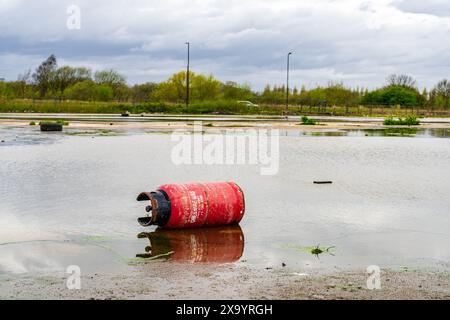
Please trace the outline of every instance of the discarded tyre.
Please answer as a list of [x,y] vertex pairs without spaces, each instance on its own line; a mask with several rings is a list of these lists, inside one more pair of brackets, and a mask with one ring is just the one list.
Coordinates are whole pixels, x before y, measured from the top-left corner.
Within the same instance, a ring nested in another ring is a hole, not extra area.
[[239,186],[233,182],[223,182],[219,183],[199,183],[177,184],[168,184],[160,186],[156,191],[150,192],[143,192],[137,197],[137,201],[150,201],[150,204],[145,208],[149,215],[139,218],[138,222],[143,226],[157,225],[163,228],[189,228],[209,226],[222,226],[236,224],[240,222],[243,217],[245,210],[244,194]]
[[145,232],[138,234],[138,238],[143,239],[147,238],[150,242],[145,248],[145,253],[139,253],[135,257],[154,259],[169,259],[173,261],[186,262],[227,263],[236,261],[242,256],[244,248],[244,236],[242,230],[238,225],[231,226],[208,228],[184,229],[173,230],[159,229],[149,233]]
[[45,123],[41,124],[40,125],[40,130],[43,131],[62,131],[63,129],[63,128],[62,124],[54,123],[49,123],[43,124]]

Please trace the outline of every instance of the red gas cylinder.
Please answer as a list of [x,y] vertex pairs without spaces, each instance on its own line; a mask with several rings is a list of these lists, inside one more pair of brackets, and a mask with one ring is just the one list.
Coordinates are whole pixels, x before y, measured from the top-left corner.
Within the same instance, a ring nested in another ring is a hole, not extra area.
[[151,205],[147,206],[146,211],[152,214],[145,217],[139,218],[138,222],[144,226],[157,225],[163,228],[188,228],[208,226],[221,226],[235,224],[239,223],[244,215],[245,207],[244,196],[240,187],[235,182],[223,182],[219,183],[203,183],[169,184],[160,186],[156,191],[150,192],[144,192],[138,195],[137,201],[150,201]]

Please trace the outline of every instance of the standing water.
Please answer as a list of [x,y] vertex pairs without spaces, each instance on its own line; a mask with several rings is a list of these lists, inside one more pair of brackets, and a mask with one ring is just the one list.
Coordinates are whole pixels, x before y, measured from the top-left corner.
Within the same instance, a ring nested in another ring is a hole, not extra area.
[[[0,274],[33,272],[64,271],[68,265],[80,265],[83,270],[101,272],[124,270],[139,259],[165,259],[169,261],[190,262],[242,263],[268,267],[283,263],[300,268],[357,268],[375,264],[383,267],[422,266],[448,270],[450,258],[450,141],[447,133],[416,132],[404,134],[361,131],[311,135],[292,131],[280,137],[280,161],[278,174],[271,176],[260,175],[260,167],[250,165],[174,165],[171,160],[172,141],[169,134],[124,133],[112,136],[101,134],[74,135],[61,133],[42,134],[31,128],[0,128],[0,186]],[[245,192],[246,213],[239,227],[175,232],[157,231],[139,226],[135,218],[142,215],[143,205],[134,200],[141,191],[149,191],[162,184],[195,181],[236,181]],[[311,249],[318,246],[327,250],[322,255],[311,255]],[[334,184],[322,185],[312,184],[316,180],[332,180]]]

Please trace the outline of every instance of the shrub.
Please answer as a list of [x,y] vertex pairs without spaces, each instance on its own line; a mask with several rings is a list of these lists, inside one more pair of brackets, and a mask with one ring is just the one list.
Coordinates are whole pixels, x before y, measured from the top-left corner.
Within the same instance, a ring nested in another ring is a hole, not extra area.
[[300,124],[305,125],[315,125],[317,124],[315,120],[311,119],[306,116],[303,116],[301,119],[302,123]]
[[396,125],[398,121],[399,120],[396,120],[392,117],[387,117],[389,118],[385,118],[383,124],[386,125]]
[[407,116],[406,118],[402,118],[400,117],[396,119],[392,117],[389,117],[384,120],[383,124],[386,125],[405,125],[409,126],[414,125],[419,125],[420,123],[420,121],[414,116]]
[[417,117],[413,116],[407,116],[404,121],[404,124],[407,125],[419,125],[420,123],[420,122]]

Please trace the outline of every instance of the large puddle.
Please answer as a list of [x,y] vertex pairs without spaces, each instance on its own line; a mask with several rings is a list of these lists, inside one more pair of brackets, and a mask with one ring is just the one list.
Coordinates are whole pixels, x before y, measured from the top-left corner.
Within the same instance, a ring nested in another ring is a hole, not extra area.
[[[174,165],[171,160],[172,141],[169,134],[124,133],[112,136],[102,131],[41,134],[34,128],[12,128],[0,127],[0,146],[0,274],[63,271],[70,265],[78,265],[86,272],[124,272],[134,265],[161,259],[173,262],[200,263],[239,263],[266,267],[287,266],[304,270],[311,268],[364,268],[370,265],[385,267],[426,267],[450,270],[450,139],[446,130],[391,131],[382,130],[338,131],[315,133],[292,131],[282,132],[280,139],[280,170],[275,176],[260,176],[260,167],[251,165]],[[180,231],[167,231],[140,227],[135,219],[142,214],[142,205],[134,200],[139,192],[152,190],[165,182],[222,181],[233,180],[241,186],[246,195],[246,214],[240,226]],[[314,180],[333,180],[331,185],[313,185]],[[317,245],[325,251],[317,256],[310,253]]]

